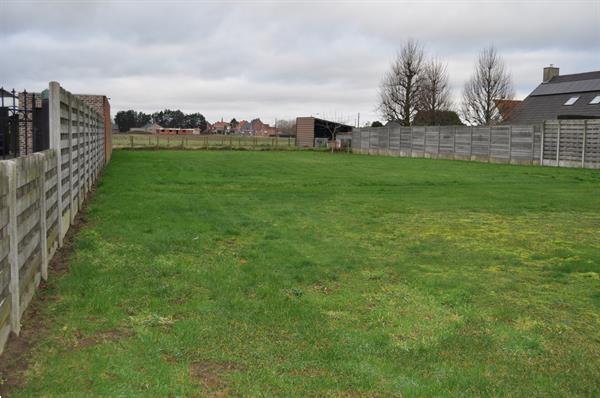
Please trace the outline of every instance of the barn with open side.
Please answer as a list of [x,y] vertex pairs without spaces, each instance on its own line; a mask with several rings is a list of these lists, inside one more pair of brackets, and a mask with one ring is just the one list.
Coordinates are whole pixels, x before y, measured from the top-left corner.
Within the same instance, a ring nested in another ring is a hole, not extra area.
[[300,147],[312,147],[319,146],[321,142],[325,143],[332,138],[332,134],[338,135],[341,134],[347,134],[352,132],[352,126],[342,124],[313,117],[298,117],[296,120],[296,145]]

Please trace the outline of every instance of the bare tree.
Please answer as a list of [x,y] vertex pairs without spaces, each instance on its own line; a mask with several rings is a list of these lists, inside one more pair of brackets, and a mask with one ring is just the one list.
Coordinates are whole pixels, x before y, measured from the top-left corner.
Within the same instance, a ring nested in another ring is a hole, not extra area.
[[[322,119],[323,123],[322,128],[326,131],[329,136],[328,138],[331,144],[330,143],[331,152],[335,151],[337,143],[337,139],[338,133],[347,132],[348,130],[348,122],[349,118],[342,115],[335,113],[330,120],[326,120]],[[323,113],[324,117],[327,115]]]
[[498,55],[494,46],[489,46],[480,53],[475,69],[475,73],[465,85],[463,96],[462,115],[466,122],[472,125],[489,125],[497,123],[501,121],[501,115],[494,101],[499,100],[512,99],[514,95],[511,76],[506,70],[504,60]]
[[294,120],[277,120],[275,127],[279,129],[283,134],[288,135],[295,135],[296,129],[296,121]]
[[403,125],[410,126],[412,119],[416,113],[417,109],[418,97],[421,86],[421,76],[423,71],[424,61],[424,52],[423,47],[418,41],[410,39],[404,45],[394,61],[392,62],[391,69],[384,77],[380,87],[379,93],[380,99],[379,110],[384,118],[389,121],[400,120]]
[[344,126],[336,123],[327,123],[325,127],[330,136],[330,148],[332,153],[335,151],[337,143],[337,134],[342,130]]
[[423,112],[427,119],[429,124],[435,125],[439,122],[437,117],[439,112],[450,109],[450,102],[449,79],[446,66],[443,62],[434,59],[425,64],[421,81],[421,88],[419,94],[419,99],[418,104],[419,112]]

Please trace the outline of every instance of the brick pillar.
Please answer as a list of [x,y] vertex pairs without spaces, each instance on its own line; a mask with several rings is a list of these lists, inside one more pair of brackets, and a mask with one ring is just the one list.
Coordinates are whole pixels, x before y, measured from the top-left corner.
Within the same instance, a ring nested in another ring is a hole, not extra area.
[[[32,109],[34,105],[33,100],[34,94],[36,99],[35,108],[42,108],[42,101],[41,94],[37,93],[28,93],[22,92],[18,94],[19,108],[20,110],[19,115],[18,144],[20,157],[33,153],[33,118]],[[28,112],[24,112],[26,108]]]

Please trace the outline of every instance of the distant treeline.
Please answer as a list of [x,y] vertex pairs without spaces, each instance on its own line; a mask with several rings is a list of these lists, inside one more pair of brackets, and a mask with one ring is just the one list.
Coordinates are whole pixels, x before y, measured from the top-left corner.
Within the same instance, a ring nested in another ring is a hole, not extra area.
[[140,128],[150,123],[155,123],[166,128],[197,128],[201,131],[207,130],[207,122],[204,116],[200,113],[194,113],[186,114],[179,110],[174,110],[166,109],[149,115],[143,112],[136,112],[135,110],[119,111],[114,118],[120,132],[124,132],[128,131],[132,128]]

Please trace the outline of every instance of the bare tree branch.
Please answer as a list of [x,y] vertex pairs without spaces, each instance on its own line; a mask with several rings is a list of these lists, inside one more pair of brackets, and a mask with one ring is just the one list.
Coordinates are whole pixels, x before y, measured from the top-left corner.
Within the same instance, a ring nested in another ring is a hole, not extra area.
[[436,125],[438,121],[436,119],[438,111],[448,110],[450,107],[450,101],[449,80],[446,65],[442,62],[438,60],[431,60],[423,67],[423,75],[421,81],[421,87],[418,100],[418,107],[420,112],[425,112],[431,124]]
[[396,120],[400,120],[403,125],[409,126],[417,110],[419,92],[421,88],[421,81],[424,65],[424,53],[422,45],[418,41],[412,40],[408,40],[403,46],[400,52],[392,63],[391,69],[384,77],[380,86],[379,93],[380,101],[379,110],[383,118],[389,121]]
[[472,125],[489,125],[498,123],[502,121],[501,116],[495,102],[497,100],[512,99],[514,95],[511,76],[506,70],[502,57],[498,55],[493,45],[481,51],[475,69],[475,73],[465,85],[463,94],[462,115],[466,122]]

